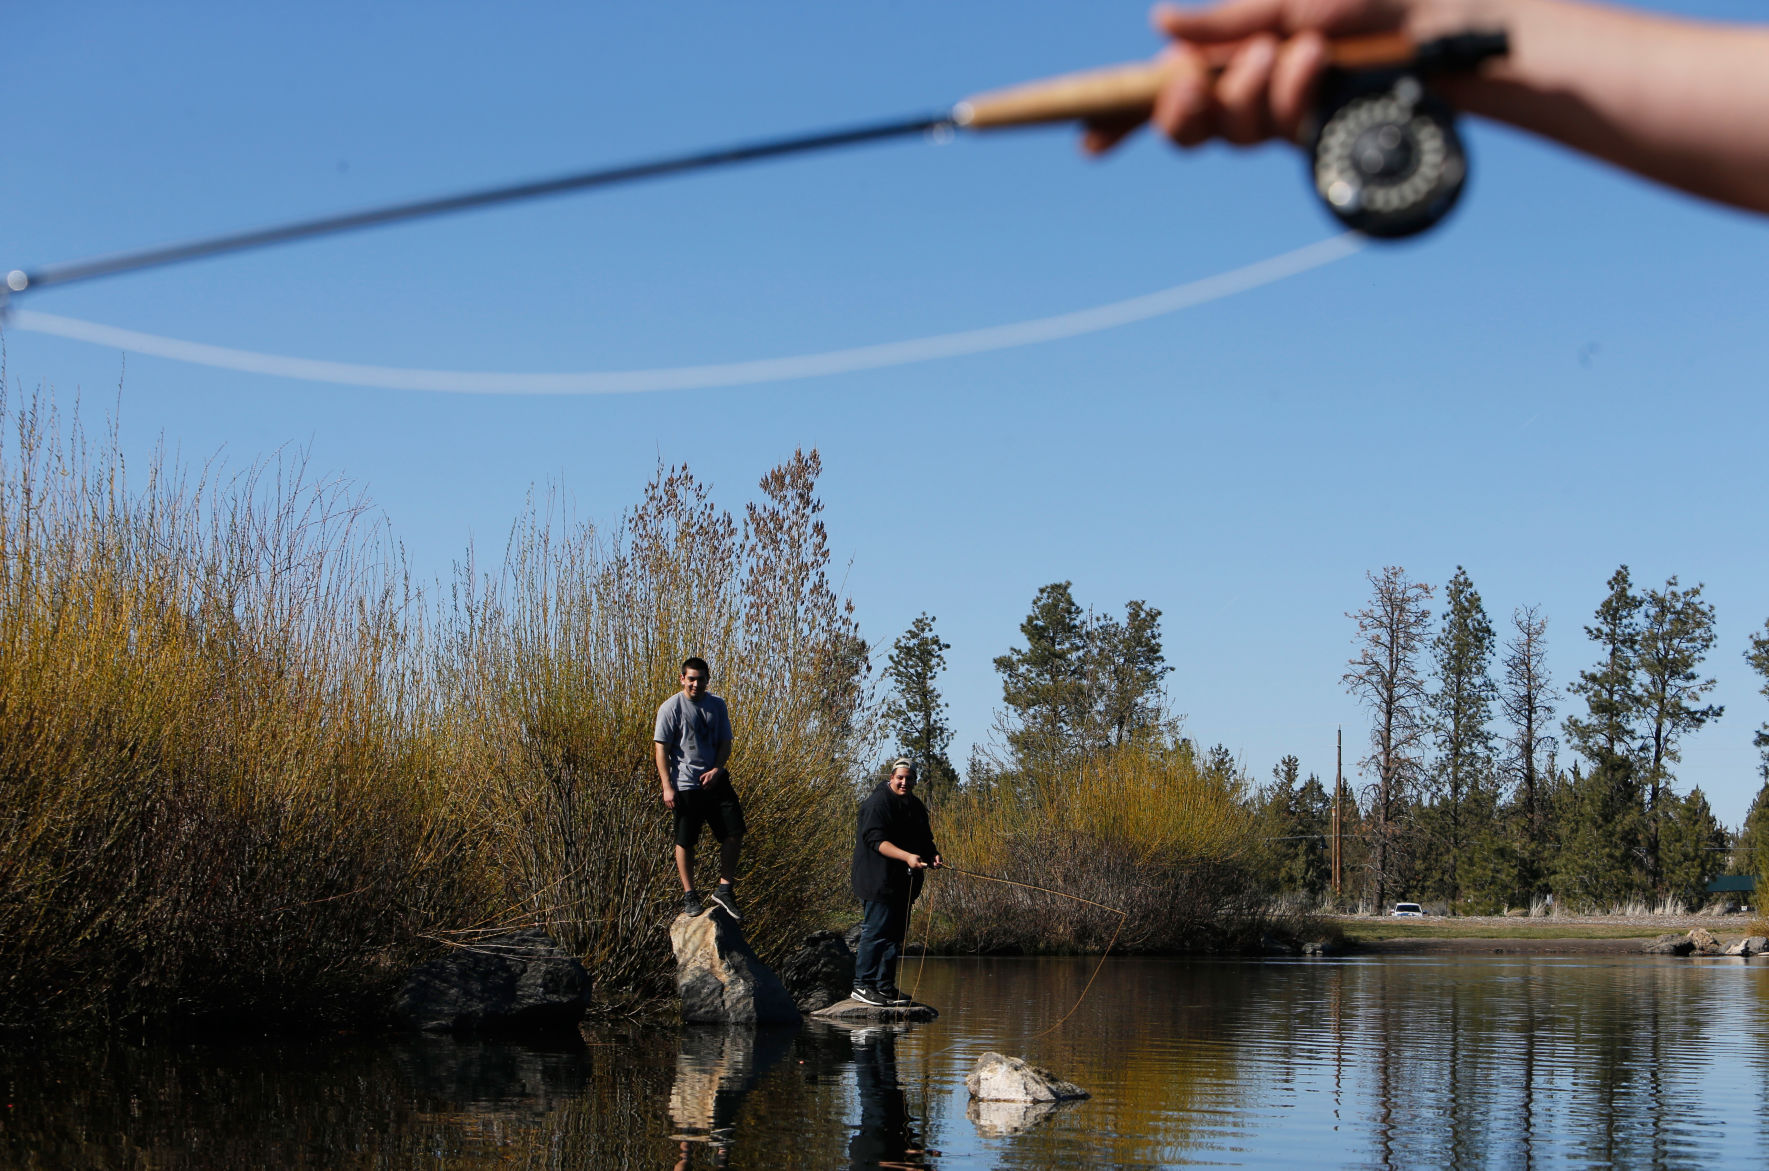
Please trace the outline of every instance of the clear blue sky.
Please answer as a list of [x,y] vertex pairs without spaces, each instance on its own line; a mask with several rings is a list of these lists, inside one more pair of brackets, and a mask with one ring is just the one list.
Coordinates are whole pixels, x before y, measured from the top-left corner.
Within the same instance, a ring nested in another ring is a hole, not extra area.
[[[1563,683],[1594,657],[1580,630],[1620,561],[1643,583],[1703,581],[1719,613],[1718,692],[1728,715],[1688,743],[1680,774],[1736,825],[1758,784],[1751,732],[1769,713],[1740,652],[1769,615],[1764,382],[1769,366],[1769,223],[1664,191],[1500,127],[1468,130],[1476,171],[1463,207],[1438,233],[1180,315],[1076,340],[901,369],[731,390],[570,399],[445,396],[339,388],[129,358],[121,403],[125,445],[245,461],[284,444],[310,444],[313,464],[365,483],[425,578],[445,573],[470,540],[496,551],[532,483],[563,482],[585,516],[614,519],[660,461],[689,463],[735,509],[767,468],[803,445],[822,449],[830,532],[868,636],[886,643],[926,609],[952,644],[947,685],[962,758],[1000,700],[991,660],[1008,647],[1037,587],[1070,578],[1084,606],[1144,599],[1163,610],[1173,702],[1200,741],[1225,743],[1261,778],[1285,752],[1330,777],[1335,725],[1359,756],[1365,720],[1339,687],[1367,570],[1394,563],[1439,586],[1465,564],[1497,622],[1526,602],[1549,615],[1552,673]],[[0,270],[777,132],[935,109],[980,88],[1151,53],[1145,4],[261,5],[18,6],[8,11]],[[646,367],[767,357],[1005,322],[1131,296],[1255,261],[1332,234],[1290,148],[1210,149],[1188,157],[1144,140],[1104,164],[1081,161],[1068,134],[1049,130],[935,146],[911,142],[394,228],[39,294],[30,308],[221,345],[385,366],[540,371]],[[108,404],[124,362],[116,351],[15,331],[6,336],[11,379]],[[1665,6],[1738,20],[1761,14],[1742,0]]]

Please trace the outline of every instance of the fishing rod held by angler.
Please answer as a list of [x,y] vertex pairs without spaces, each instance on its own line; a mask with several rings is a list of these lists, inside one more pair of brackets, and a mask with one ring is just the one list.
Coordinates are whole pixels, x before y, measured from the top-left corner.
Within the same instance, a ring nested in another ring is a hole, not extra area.
[[[40,289],[336,233],[676,174],[910,136],[1078,121],[1139,121],[1147,118],[1160,91],[1182,71],[1198,68],[1190,58],[1170,58],[1067,75],[971,96],[946,112],[769,140],[367,209],[152,248],[8,272],[0,298]],[[1407,236],[1430,228],[1453,207],[1466,179],[1467,163],[1450,108],[1422,84],[1431,75],[1468,71],[1508,50],[1504,32],[1468,32],[1421,43],[1397,32],[1329,40],[1330,69],[1305,137],[1314,188],[1333,215],[1355,230],[1380,239]],[[1204,71],[1211,76],[1225,68],[1232,46],[1203,47]]]

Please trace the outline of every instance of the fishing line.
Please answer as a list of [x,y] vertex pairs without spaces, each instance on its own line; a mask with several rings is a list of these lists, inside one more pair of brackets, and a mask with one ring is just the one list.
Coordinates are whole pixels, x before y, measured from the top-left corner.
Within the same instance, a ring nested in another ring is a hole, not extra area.
[[[1069,899],[1101,909],[1119,916],[1119,922],[1079,996],[1069,1010],[1054,1024],[1027,1039],[1034,1041],[1040,1039],[1055,1031],[1074,1015],[1088,995],[1123,928],[1128,916],[1126,911],[1084,897],[1038,885],[962,869],[943,862],[938,868],[961,876],[978,879]],[[930,893],[929,902],[928,921],[924,930],[931,935],[932,897]],[[922,960],[924,966],[927,950],[927,941],[924,937]],[[916,992],[919,988],[921,971],[918,967]],[[911,999],[916,997],[912,990]]]
[[10,311],[11,327],[212,368],[334,384],[435,393],[503,395],[597,395],[721,388],[882,369],[966,355],[1003,351],[1101,332],[1193,308],[1281,281],[1355,255],[1365,246],[1364,236],[1348,231],[1250,264],[1146,294],[1074,311],[1005,324],[879,344],[730,363],[644,369],[547,373],[457,371],[351,364],[228,348],[141,332],[23,308]]

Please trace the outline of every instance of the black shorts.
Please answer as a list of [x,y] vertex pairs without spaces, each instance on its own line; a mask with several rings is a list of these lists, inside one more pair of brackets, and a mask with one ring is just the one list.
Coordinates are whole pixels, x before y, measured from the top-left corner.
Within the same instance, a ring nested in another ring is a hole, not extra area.
[[729,779],[712,787],[677,791],[674,806],[674,841],[677,846],[692,848],[698,843],[702,825],[709,826],[716,841],[722,842],[731,836],[741,836],[746,830],[741,804]]

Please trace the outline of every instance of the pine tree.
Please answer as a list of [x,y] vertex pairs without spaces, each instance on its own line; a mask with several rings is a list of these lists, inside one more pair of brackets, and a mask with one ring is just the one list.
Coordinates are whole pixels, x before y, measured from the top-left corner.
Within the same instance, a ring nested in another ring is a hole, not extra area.
[[1071,594],[1071,582],[1065,581],[1042,586],[1020,628],[1027,645],[996,658],[994,664],[1003,681],[1003,700],[1015,715],[1018,725],[1008,730],[1007,739],[1022,769],[1047,767],[1061,761],[1078,743],[1089,716],[1087,628],[1083,613]]
[[1371,800],[1371,862],[1375,901],[1382,906],[1394,879],[1401,877],[1405,860],[1396,848],[1402,846],[1400,819],[1422,770],[1423,749],[1430,729],[1427,713],[1430,691],[1417,663],[1429,633],[1431,585],[1408,581],[1403,568],[1392,566],[1366,576],[1373,590],[1367,607],[1349,615],[1357,624],[1356,654],[1342,678],[1342,684],[1372,712],[1371,753],[1362,763],[1377,773]]
[[[1753,740],[1760,753],[1759,772],[1765,783],[1759,790],[1747,814],[1733,858],[1733,872],[1758,876],[1759,898],[1769,897],[1769,722],[1765,722],[1754,733]],[[1747,663],[1765,682],[1759,693],[1769,699],[1769,622],[1765,622],[1765,630],[1752,634],[1745,656]]]
[[1116,746],[1160,728],[1163,715],[1162,680],[1172,669],[1165,664],[1160,629],[1161,611],[1139,600],[1128,601],[1123,621],[1108,616],[1090,620],[1087,632],[1087,670],[1092,709],[1097,723],[1096,740]]
[[1317,899],[1325,892],[1330,876],[1328,871],[1327,834],[1330,828],[1330,799],[1319,778],[1311,774],[1306,781],[1300,781],[1300,761],[1293,755],[1287,755],[1272,769],[1273,782],[1258,795],[1256,806],[1264,846],[1265,870],[1278,890],[1303,894]]
[[[1472,794],[1488,813],[1498,802],[1492,783],[1492,735],[1488,726],[1496,690],[1489,674],[1495,635],[1478,593],[1465,570],[1460,565],[1445,590],[1447,607],[1433,645],[1437,689],[1431,697],[1438,750],[1436,828],[1440,877],[1437,888],[1452,903],[1462,897],[1459,870],[1468,849],[1471,825],[1464,805]],[[1490,816],[1472,824],[1490,823]]]
[[1071,593],[1070,582],[1059,582],[1041,588],[1021,629],[1028,644],[994,660],[1003,681],[1003,697],[1014,718],[1003,730],[1021,773],[1034,773],[1168,729],[1162,682],[1171,669],[1164,663],[1159,610],[1141,601],[1127,602],[1123,619],[1083,612]]
[[924,788],[924,800],[933,801],[956,781],[956,773],[946,753],[953,734],[946,716],[947,706],[937,686],[938,675],[946,668],[944,652],[950,648],[935,631],[935,619],[923,612],[893,644],[886,672],[893,688],[885,703],[884,716],[893,729],[900,753],[916,763]]
[[1555,864],[1557,893],[1594,902],[1616,902],[1639,894],[1644,884],[1642,811],[1639,796],[1641,698],[1637,678],[1643,599],[1633,593],[1628,569],[1624,564],[1609,578],[1609,592],[1595,612],[1595,624],[1584,628],[1588,637],[1599,645],[1602,657],[1594,668],[1583,671],[1569,689],[1586,700],[1586,717],[1569,716],[1563,724],[1567,737],[1592,767],[1587,775],[1575,774],[1564,824],[1562,848]]
[[[1769,622],[1765,622],[1765,630],[1752,634],[1745,658],[1754,671],[1764,678],[1765,682],[1759,693],[1769,699]],[[1769,784],[1769,722],[1765,722],[1754,734],[1754,742],[1760,753],[1760,774]]]
[[1645,779],[1647,796],[1646,823],[1648,872],[1656,894],[1672,894],[1661,853],[1664,817],[1661,807],[1674,779],[1668,767],[1681,758],[1677,746],[1682,737],[1724,714],[1720,705],[1695,706],[1717,684],[1713,678],[1701,679],[1698,668],[1715,641],[1713,607],[1701,600],[1701,584],[1686,591],[1678,589],[1676,576],[1670,577],[1663,590],[1651,590],[1645,594],[1637,656],[1641,712],[1646,739]]
[[1714,816],[1703,792],[1697,787],[1681,799],[1668,791],[1664,795],[1664,822],[1661,835],[1663,895],[1691,908],[1701,906],[1707,899],[1707,885],[1721,870],[1726,854],[1727,835]]
[[1555,740],[1548,732],[1556,703],[1546,662],[1546,621],[1534,607],[1519,607],[1511,615],[1515,636],[1508,642],[1502,666],[1504,683],[1500,695],[1501,707],[1513,730],[1506,739],[1505,770],[1511,781],[1514,802],[1518,811],[1520,886],[1530,896],[1543,893],[1548,844],[1546,788],[1553,779],[1553,767],[1544,761],[1553,755]]

